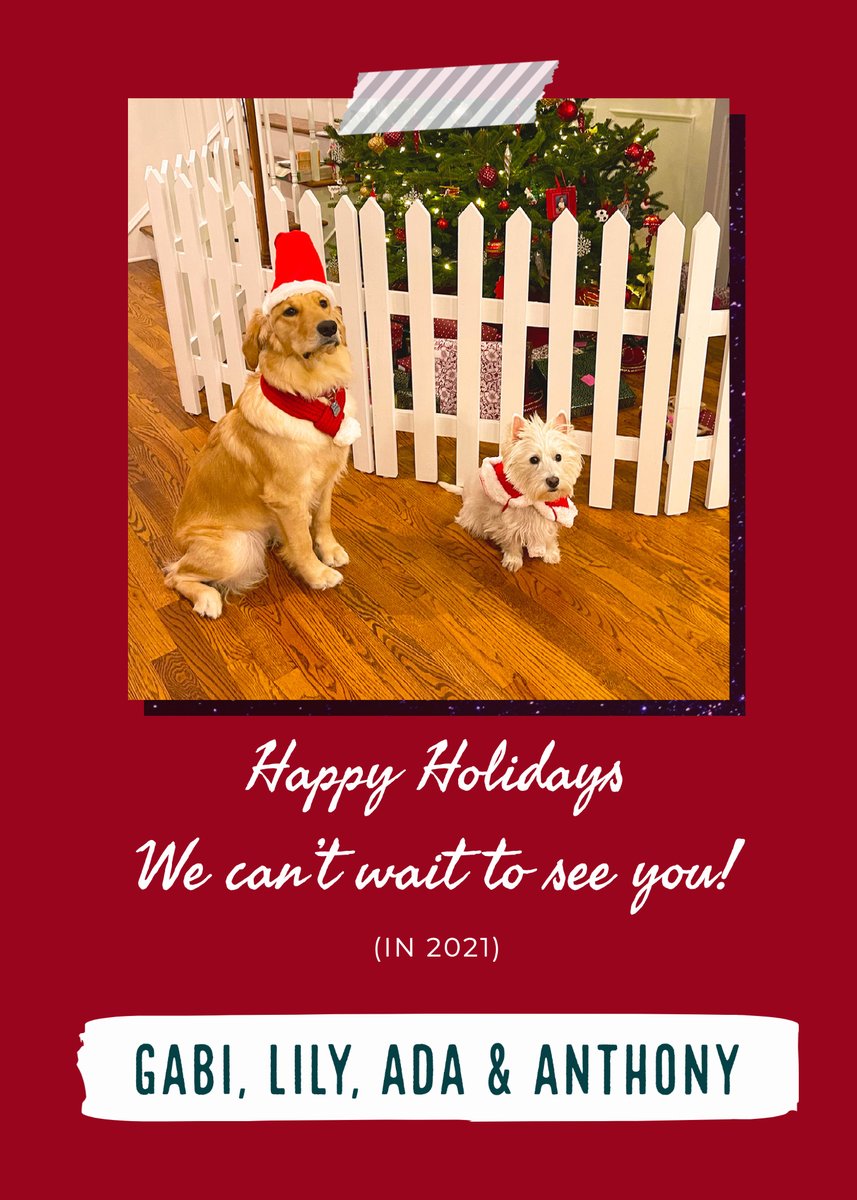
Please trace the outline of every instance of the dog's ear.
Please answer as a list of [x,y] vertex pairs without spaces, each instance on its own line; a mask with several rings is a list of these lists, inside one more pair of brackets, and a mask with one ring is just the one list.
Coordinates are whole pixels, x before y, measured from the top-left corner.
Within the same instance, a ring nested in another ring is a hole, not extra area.
[[248,320],[242,348],[245,359],[250,369],[255,370],[258,366],[260,352],[267,344],[270,338],[271,330],[270,321],[260,310],[256,310]]
[[549,428],[555,429],[563,434],[567,434],[572,431],[572,427],[569,423],[568,419],[564,413],[560,411],[549,424]]
[[347,346],[347,342],[345,332],[345,326],[341,307],[335,307],[333,310],[333,315],[337,324],[340,341],[343,346]]
[[511,439],[514,441],[521,437],[527,427],[527,422],[519,415],[515,415],[512,420],[511,433]]

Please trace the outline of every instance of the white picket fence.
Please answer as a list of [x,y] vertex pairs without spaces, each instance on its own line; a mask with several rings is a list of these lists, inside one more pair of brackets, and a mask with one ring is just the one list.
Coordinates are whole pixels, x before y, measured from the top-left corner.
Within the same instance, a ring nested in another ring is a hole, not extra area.
[[[398,432],[413,432],[416,479],[437,482],[437,437],[455,437],[458,481],[479,465],[479,442],[498,443],[500,432],[524,406],[527,326],[548,328],[547,416],[569,411],[574,337],[579,331],[597,331],[592,431],[576,433],[583,453],[591,457],[588,502],[594,507],[611,509],[616,461],[636,461],[635,512],[658,514],[685,230],[675,213],[659,229],[650,310],[624,308],[630,227],[618,211],[604,225],[598,307],[576,305],[578,222],[565,211],[553,225],[549,303],[528,300],[531,223],[524,209],[515,212],[505,226],[504,300],[483,298],[483,218],[477,206],[468,206],[458,223],[458,295],[442,295],[432,292],[431,216],[419,201],[411,206],[405,220],[409,291],[389,290],[385,216],[373,198],[358,213],[347,196],[334,209],[339,281],[331,284],[343,312],[355,369],[351,390],[364,431],[353,452],[355,468],[389,478],[399,475]],[[191,413],[201,413],[200,389],[204,389],[209,417],[216,421],[226,412],[225,384],[235,400],[248,377],[240,345],[246,321],[273,283],[273,271],[262,266],[254,202],[249,186],[235,174],[228,145],[220,143],[182,163],[147,170],[147,184],[163,290],[183,406]],[[712,509],[729,504],[729,347],[723,357],[714,435],[698,436],[697,430],[709,337],[728,334],[728,310],[711,309],[720,230],[709,213],[693,229],[684,312],[680,321],[681,348],[671,442],[667,443],[667,480],[663,512],[672,516],[689,510],[694,462],[710,459],[705,505]],[[627,333],[648,337],[640,436],[620,436],[617,431],[622,337]],[[457,319],[457,414],[436,412],[433,322],[434,317]],[[481,322],[502,324],[500,421],[480,418]],[[413,411],[395,407],[390,317],[398,314],[410,318]],[[297,205],[300,223],[324,258],[321,208],[310,190]],[[265,195],[270,242],[288,226],[288,203],[274,186]]]

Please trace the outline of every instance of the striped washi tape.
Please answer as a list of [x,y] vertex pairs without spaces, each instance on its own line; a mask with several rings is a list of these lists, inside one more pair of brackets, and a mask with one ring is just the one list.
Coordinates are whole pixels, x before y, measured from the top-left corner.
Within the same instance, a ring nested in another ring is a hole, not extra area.
[[340,135],[372,133],[385,130],[411,131],[444,128],[465,128],[533,122],[536,103],[553,77],[558,60],[536,62],[369,72],[361,73],[339,128]]

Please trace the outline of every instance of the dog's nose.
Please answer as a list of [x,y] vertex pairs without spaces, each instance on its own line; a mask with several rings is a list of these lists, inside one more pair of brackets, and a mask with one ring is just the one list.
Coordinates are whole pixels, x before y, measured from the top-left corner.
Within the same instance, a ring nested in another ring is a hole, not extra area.
[[559,478],[555,476],[550,477],[546,478],[546,485],[550,490],[554,490],[558,487],[559,483]]
[[321,322],[317,326],[317,330],[322,336],[329,337],[333,336],[337,330],[336,322],[332,320],[326,320]]

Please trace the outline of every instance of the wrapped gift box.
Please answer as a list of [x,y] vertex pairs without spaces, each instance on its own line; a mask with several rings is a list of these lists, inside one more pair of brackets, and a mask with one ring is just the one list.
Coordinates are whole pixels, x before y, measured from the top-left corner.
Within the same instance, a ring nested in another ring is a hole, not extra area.
[[[500,415],[502,345],[500,341],[483,341],[481,345],[480,413],[481,419],[496,420]],[[457,398],[457,340],[435,337],[435,383],[438,412],[455,415]],[[528,347],[527,370],[530,366]]]

